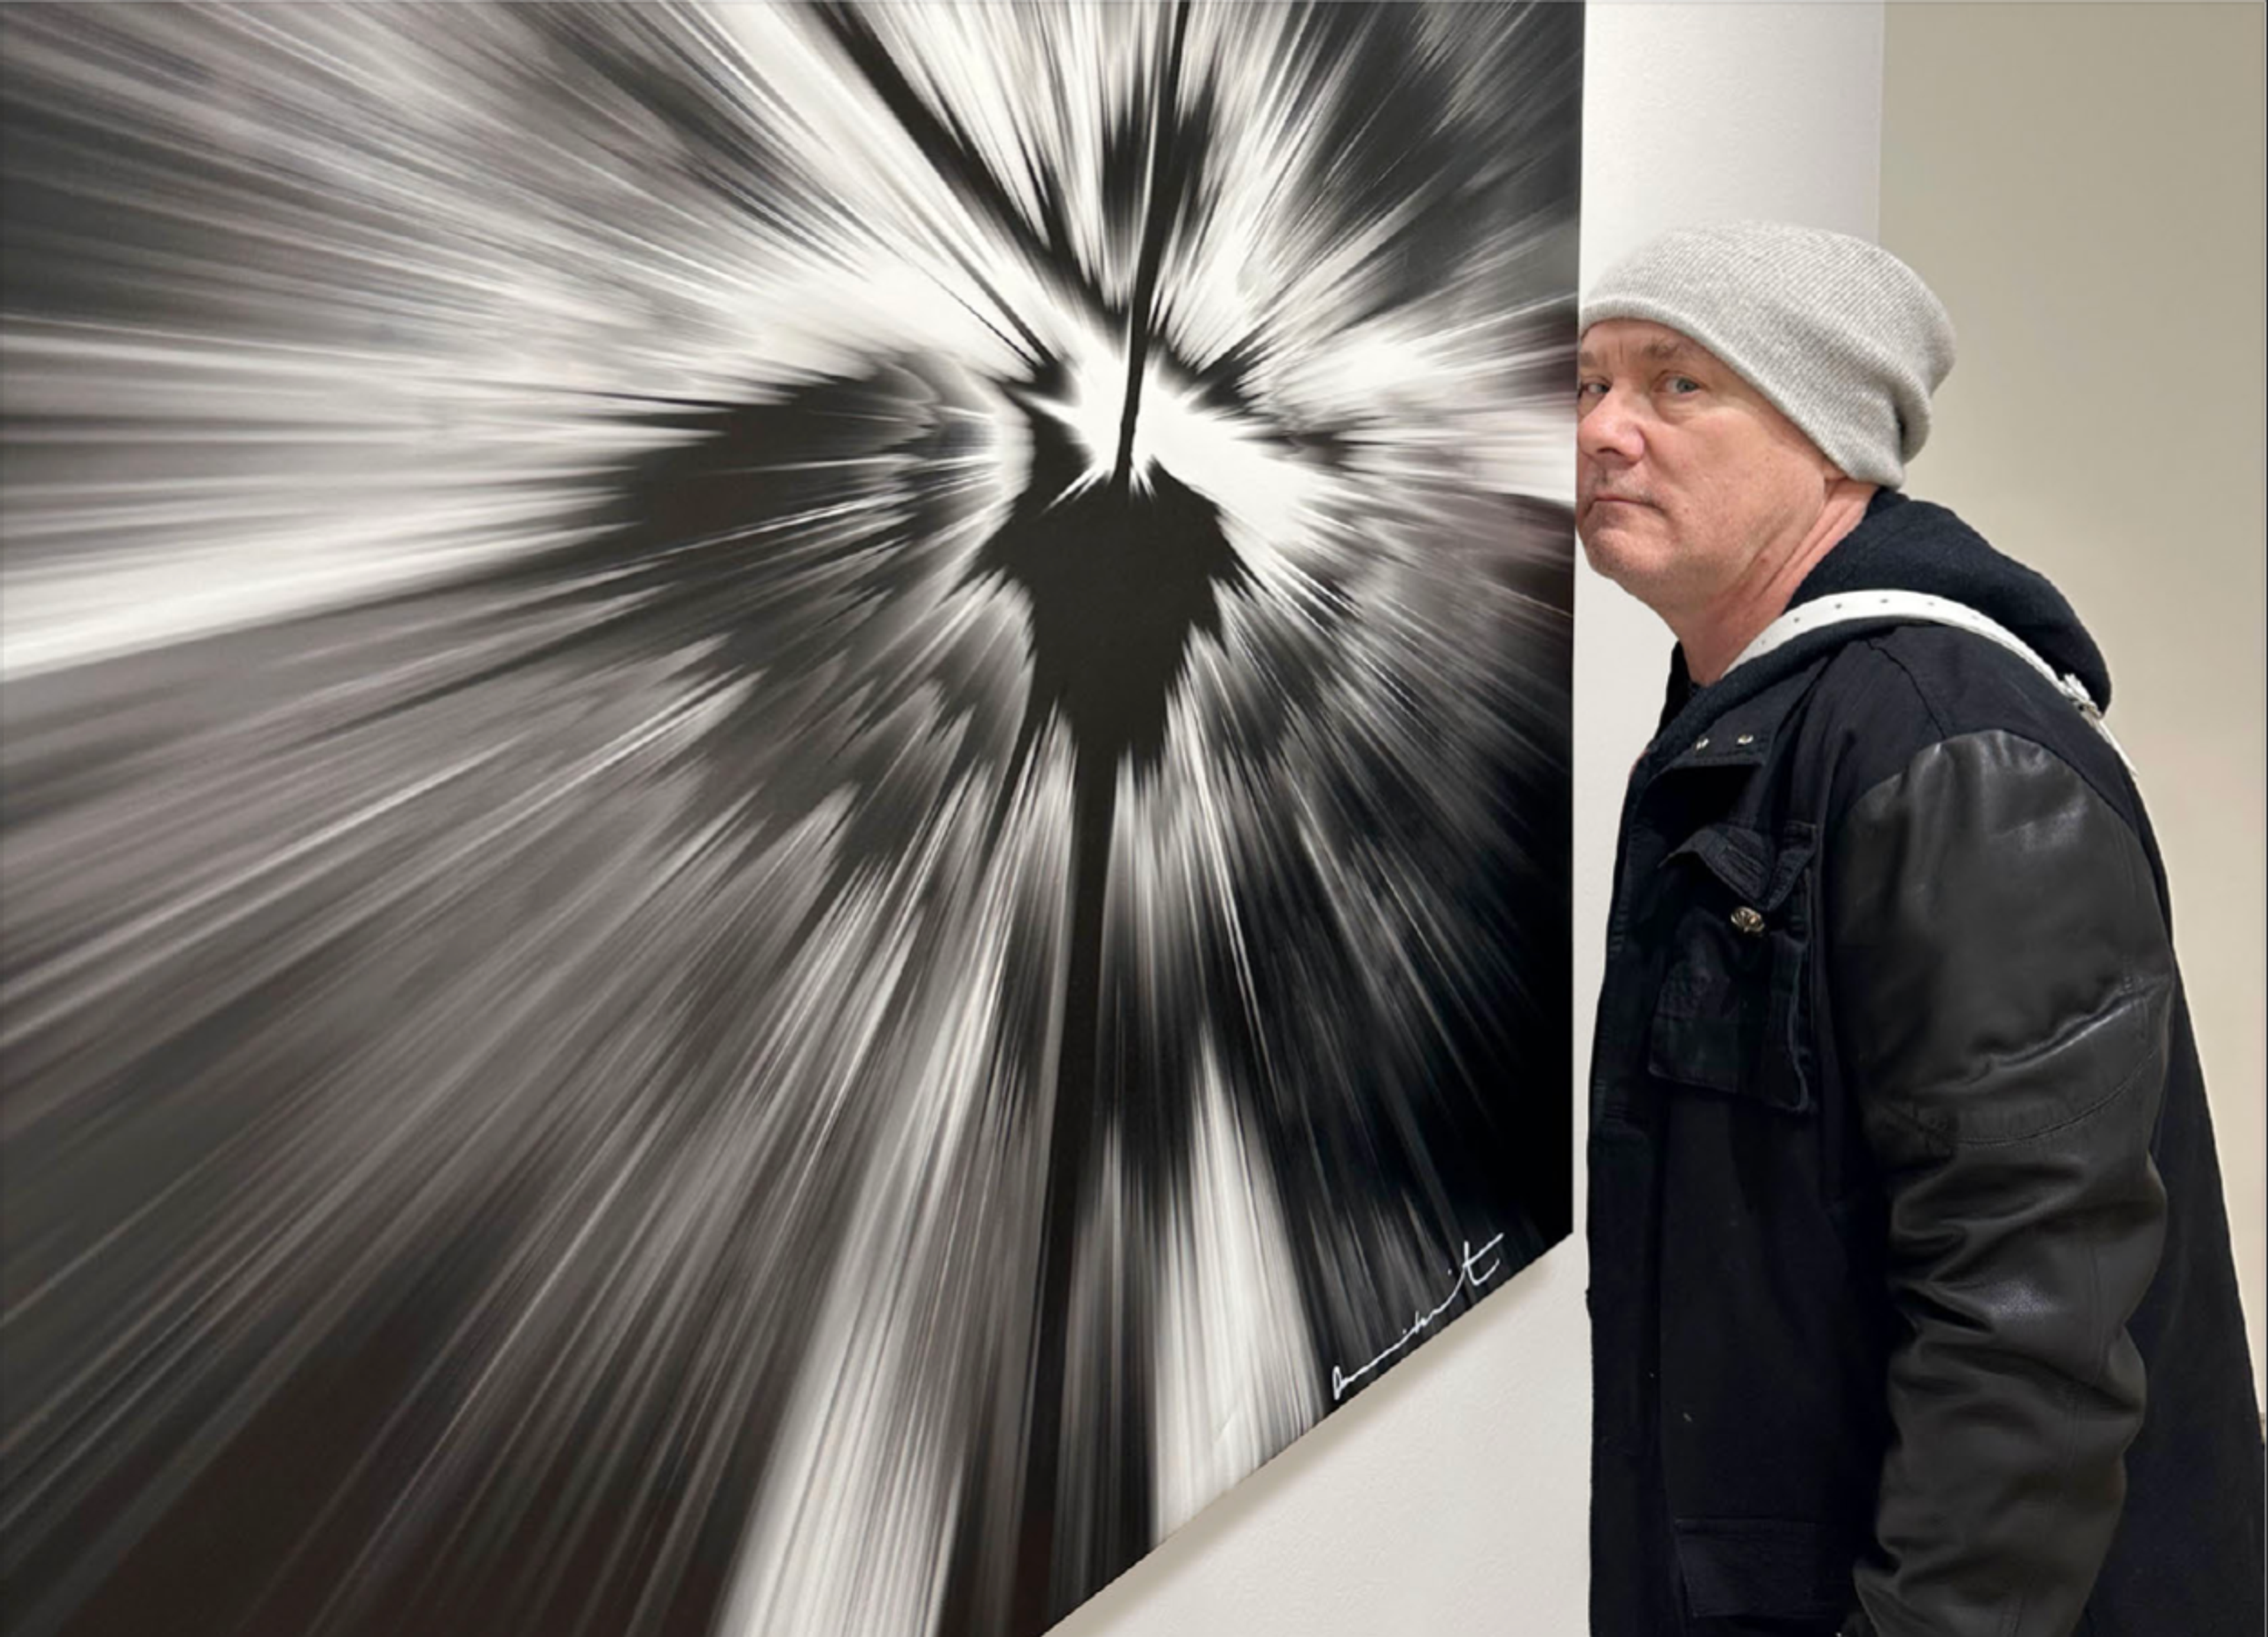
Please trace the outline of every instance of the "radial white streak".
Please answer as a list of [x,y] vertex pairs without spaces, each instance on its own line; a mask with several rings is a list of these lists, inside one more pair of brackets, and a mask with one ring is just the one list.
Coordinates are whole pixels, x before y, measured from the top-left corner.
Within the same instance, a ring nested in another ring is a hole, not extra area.
[[[907,962],[906,988],[875,999],[905,1045],[886,1066],[896,1096],[864,1148],[869,1158],[822,1308],[809,1319],[799,1374],[740,1556],[740,1567],[718,1630],[747,1637],[824,1632],[909,1633],[931,1631],[943,1587],[974,1401],[989,1388],[988,1350],[1000,1344],[1032,1250],[1028,1216],[1016,1203],[1037,1201],[1043,1129],[1009,1137],[994,1117],[1005,1089],[993,1084],[993,1053],[1014,947],[1012,886],[1035,866],[1029,853],[1060,857],[1062,812],[1020,810],[993,870],[960,884],[954,911],[929,928],[930,940],[957,957]],[[938,852],[907,873],[912,880],[932,874],[945,857],[968,857],[982,805],[971,802],[941,821],[932,837]],[[923,930],[902,925],[890,933],[909,947]],[[1049,787],[1067,785],[1058,750]]]
[[[21,979],[20,991],[33,994],[88,966],[99,970],[93,985],[26,1018],[11,1021],[0,1043],[12,1043],[50,1024],[55,1013],[88,1006],[103,994],[129,984],[145,969],[180,953],[173,945],[150,946],[151,936],[207,904],[225,904],[220,915],[197,926],[193,938],[206,938],[254,914],[288,891],[286,886],[267,885],[255,896],[248,889],[380,817],[506,752],[509,743],[462,759],[440,772],[380,798],[313,835],[256,860],[235,875],[222,878],[74,950]],[[697,731],[717,703],[714,689],[670,701],[597,752],[531,791],[491,821],[452,840],[447,848],[423,860],[414,874],[416,880],[443,879],[458,863],[567,798],[614,766],[674,732]],[[123,951],[143,946],[137,955],[123,957]]]
[[744,53],[748,95],[810,134],[810,149],[800,156],[814,191],[834,202],[858,237],[811,259],[801,279],[773,303],[763,355],[778,357],[777,331],[791,327],[814,350],[914,348],[1005,364],[1009,356],[996,335],[974,315],[992,311],[995,303],[963,265],[980,267],[1003,302],[1046,335],[1060,306],[1038,270],[959,195],[939,188],[937,171],[903,127],[832,46],[820,40],[799,7],[735,6],[718,16]]
[[1314,1354],[1293,1276],[1294,1257],[1270,1175],[1229,1099],[1209,1047],[1198,1067],[1197,1128],[1185,1193],[1169,1206],[1159,1254],[1157,1324],[1154,1338],[1157,1429],[1153,1461],[1157,1533],[1160,1539],[1300,1434],[1322,1414],[1322,1362]]

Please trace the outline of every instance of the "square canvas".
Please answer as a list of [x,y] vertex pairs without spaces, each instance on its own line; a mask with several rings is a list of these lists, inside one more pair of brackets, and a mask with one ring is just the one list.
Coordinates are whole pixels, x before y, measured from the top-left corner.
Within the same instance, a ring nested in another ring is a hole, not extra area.
[[4,1276],[0,1590],[21,1633],[1030,1634],[1050,1625],[1322,1418],[1346,1406],[1569,1230],[1569,503],[1582,10],[1572,4],[8,6],[0,407]]

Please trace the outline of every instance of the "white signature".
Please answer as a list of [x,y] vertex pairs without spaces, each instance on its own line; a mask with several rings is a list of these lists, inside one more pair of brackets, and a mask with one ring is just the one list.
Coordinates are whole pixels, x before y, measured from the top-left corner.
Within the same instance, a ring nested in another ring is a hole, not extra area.
[[1430,1311],[1414,1314],[1412,1324],[1397,1340],[1360,1368],[1349,1374],[1335,1364],[1332,1372],[1332,1397],[1336,1404],[1350,1388],[1408,1346],[1447,1310],[1460,1293],[1469,1287],[1476,1290],[1501,1269],[1500,1258],[1483,1272],[1475,1272],[1475,1263],[1500,1245],[1505,1235],[1500,1233],[1476,1250],[1464,1241],[1462,1268],[1448,1270],[1457,1279],[1446,1297]]

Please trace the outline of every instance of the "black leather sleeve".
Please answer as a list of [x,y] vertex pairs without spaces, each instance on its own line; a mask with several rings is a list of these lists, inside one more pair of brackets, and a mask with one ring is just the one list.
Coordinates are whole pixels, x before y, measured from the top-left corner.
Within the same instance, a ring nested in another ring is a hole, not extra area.
[[2132,829],[2067,763],[2031,741],[1994,731],[1938,741],[1859,800],[1835,833],[1824,861],[1834,1037],[1887,1193],[1891,1295],[1904,1321],[1888,1369],[1893,1442],[1881,1471],[1875,1553],[1857,1574],[1864,1611],[1883,1637],[2064,1637],[2079,1620],[2124,1499],[2123,1458],[2144,1412],[2143,1365],[2124,1328],[2154,1276],[2163,1236],[2164,1194],[2148,1150],[2166,1072],[2174,962],[2146,857]]

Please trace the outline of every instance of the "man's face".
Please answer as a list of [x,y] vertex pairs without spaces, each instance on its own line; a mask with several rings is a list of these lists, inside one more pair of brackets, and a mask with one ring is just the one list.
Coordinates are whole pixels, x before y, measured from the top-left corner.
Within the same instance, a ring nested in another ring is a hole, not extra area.
[[1579,353],[1578,528],[1593,566],[1665,616],[1705,611],[1753,571],[1768,574],[1817,522],[1837,471],[1805,435],[1753,387],[1698,344],[1664,326],[1633,319],[1599,321],[1583,335]]

